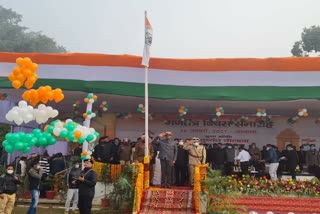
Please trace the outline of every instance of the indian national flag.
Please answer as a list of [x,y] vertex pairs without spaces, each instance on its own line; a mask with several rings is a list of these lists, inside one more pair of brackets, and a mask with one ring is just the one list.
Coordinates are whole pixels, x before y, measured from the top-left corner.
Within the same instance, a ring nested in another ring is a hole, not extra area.
[[152,43],[153,30],[151,25],[147,17],[147,15],[145,15],[145,43],[143,55],[142,61],[142,65],[146,66],[144,67],[149,67],[150,52],[150,48]]

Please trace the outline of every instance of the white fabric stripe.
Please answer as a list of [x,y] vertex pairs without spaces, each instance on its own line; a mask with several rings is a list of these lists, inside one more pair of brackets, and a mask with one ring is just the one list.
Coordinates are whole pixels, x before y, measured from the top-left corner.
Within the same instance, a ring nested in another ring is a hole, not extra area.
[[[282,87],[289,86],[295,87],[304,86],[320,86],[320,71],[285,72],[269,71],[236,71],[204,72],[180,71],[153,69],[149,69],[149,84],[171,85],[192,86],[284,86]],[[39,78],[46,79],[71,79],[91,81],[115,81],[139,83],[144,83],[144,68],[100,66],[59,65],[49,65],[41,64],[38,71]],[[0,76],[7,76],[16,65],[12,63],[0,63]]]

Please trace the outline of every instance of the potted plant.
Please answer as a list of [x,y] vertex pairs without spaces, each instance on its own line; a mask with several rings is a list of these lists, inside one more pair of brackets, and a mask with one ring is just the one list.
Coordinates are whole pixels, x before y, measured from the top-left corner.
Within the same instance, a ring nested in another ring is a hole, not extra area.
[[46,189],[46,198],[49,199],[54,199],[55,195],[54,188],[54,176],[50,174],[46,177],[44,184]]
[[107,192],[107,186],[112,183],[111,176],[111,169],[110,164],[104,164],[101,169],[101,171],[100,178],[104,185],[104,198],[101,199],[101,206],[104,207],[108,207],[109,194]]

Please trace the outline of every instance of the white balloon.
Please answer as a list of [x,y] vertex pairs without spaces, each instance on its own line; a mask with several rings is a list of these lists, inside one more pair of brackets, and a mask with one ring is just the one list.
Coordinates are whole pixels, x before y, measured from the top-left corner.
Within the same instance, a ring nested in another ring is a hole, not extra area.
[[97,114],[93,113],[92,112],[91,117],[96,117],[96,115]]
[[107,104],[107,101],[103,101],[102,103],[103,105]]
[[53,131],[54,135],[59,136],[61,131],[61,129],[57,127],[56,128],[55,127]]
[[13,117],[11,113],[9,111],[5,116],[6,119],[11,122],[13,121]]
[[305,114],[303,113],[305,112],[302,111],[298,112],[299,117],[300,116],[303,116]]
[[258,111],[256,115],[259,117],[261,117],[261,113],[259,112]]
[[23,119],[19,117],[18,118],[14,118],[14,122],[18,125],[21,125],[23,123]]
[[18,106],[21,108],[27,107],[28,105],[26,101],[22,100],[18,103]]
[[46,108],[47,107],[43,104],[40,104],[38,107],[39,110],[45,110]]
[[27,123],[33,120],[33,115],[29,113],[27,114],[26,115],[24,119],[25,123]]
[[303,113],[307,112],[307,110],[305,107],[303,110],[302,108],[302,112],[305,112]]
[[67,119],[65,122],[67,123],[72,122],[74,121],[71,119]]
[[59,113],[58,110],[53,110],[51,114],[52,119],[53,118],[57,117]]
[[220,117],[221,116],[221,112],[216,112],[216,116]]
[[89,99],[89,103],[94,103],[94,99]]
[[143,104],[139,104],[138,106],[139,108],[143,108]]

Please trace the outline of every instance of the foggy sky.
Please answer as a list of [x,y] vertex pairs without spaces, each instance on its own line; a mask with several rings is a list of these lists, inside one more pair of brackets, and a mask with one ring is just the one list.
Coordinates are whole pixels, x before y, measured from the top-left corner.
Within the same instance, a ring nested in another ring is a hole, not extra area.
[[170,0],[45,0],[0,0],[0,5],[13,10],[23,15],[23,25],[34,31],[41,31],[48,36],[53,38],[60,44],[64,46],[71,52],[90,52],[114,54],[127,54],[142,55],[144,40],[144,11],[148,10],[148,16],[154,30],[154,35],[151,53],[152,57],[185,58],[244,57],[274,57],[291,56],[290,50],[294,42],[299,40],[303,27],[314,25],[320,25],[320,0],[314,0]]

